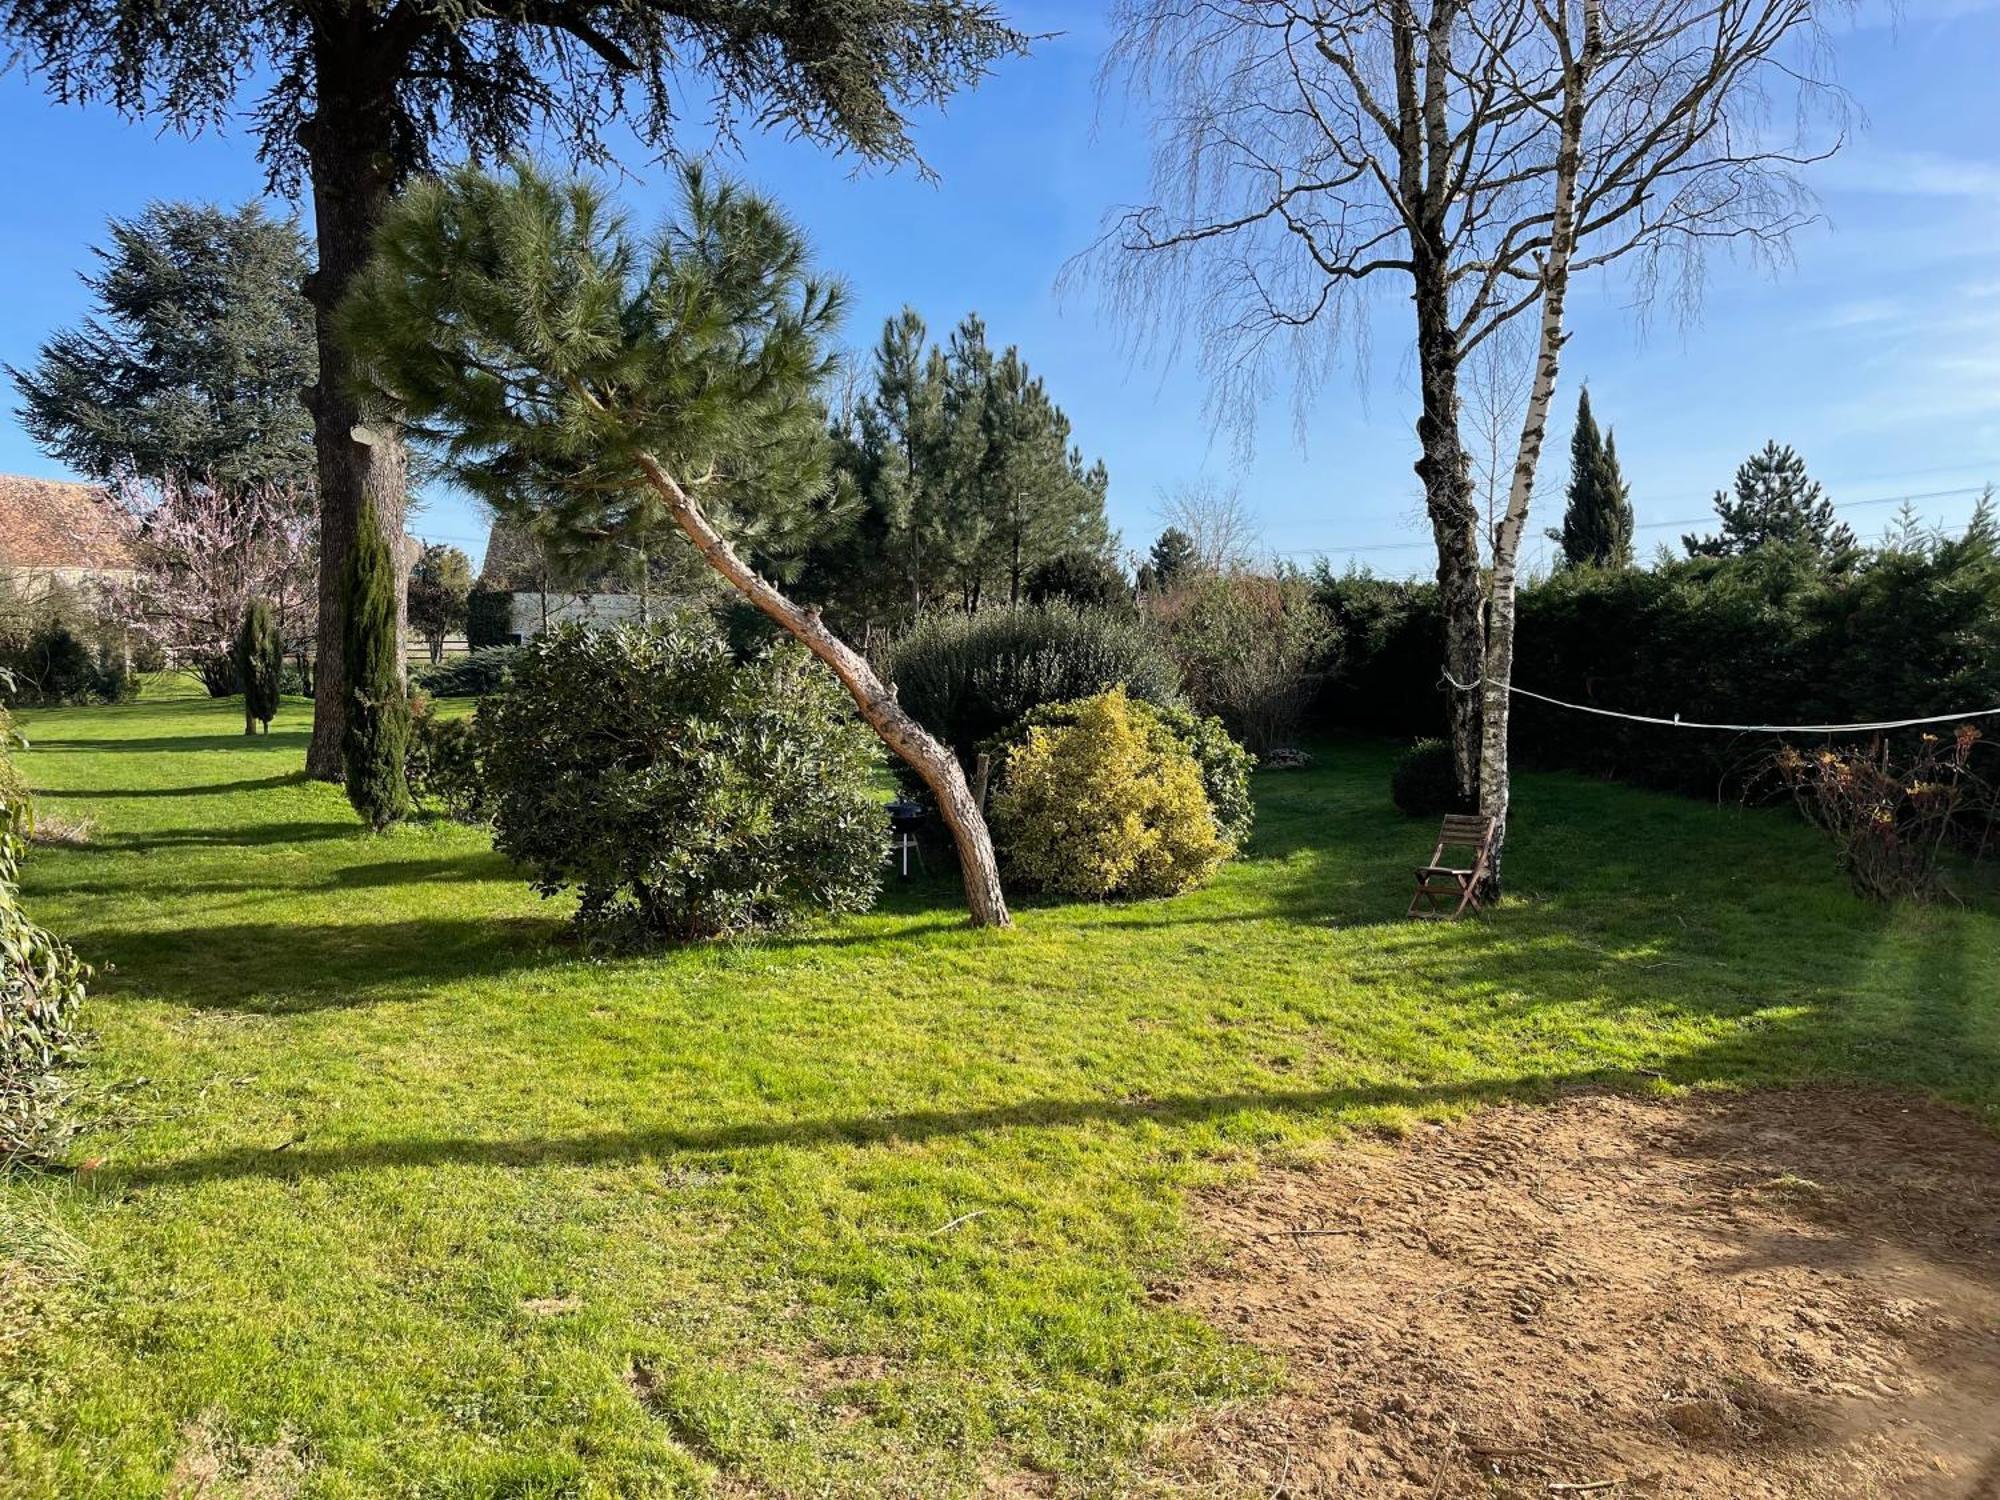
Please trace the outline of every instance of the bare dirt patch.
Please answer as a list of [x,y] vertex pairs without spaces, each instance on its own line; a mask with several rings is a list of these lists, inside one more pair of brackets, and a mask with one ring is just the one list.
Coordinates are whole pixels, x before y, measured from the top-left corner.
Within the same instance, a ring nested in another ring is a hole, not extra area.
[[2000,1138],[1943,1107],[1855,1090],[1802,1090],[1662,1101],[1587,1094],[1545,1108],[1497,1107],[1449,1128],[1425,1127],[1397,1144],[1354,1147],[1308,1169],[1279,1170],[1200,1205],[1210,1266],[1171,1291],[1182,1305],[1286,1361],[1286,1382],[1276,1399],[1223,1410],[1162,1443],[1159,1459],[1175,1480],[1220,1493],[1302,1497],[1699,1497],[1703,1500],[2000,1500]]

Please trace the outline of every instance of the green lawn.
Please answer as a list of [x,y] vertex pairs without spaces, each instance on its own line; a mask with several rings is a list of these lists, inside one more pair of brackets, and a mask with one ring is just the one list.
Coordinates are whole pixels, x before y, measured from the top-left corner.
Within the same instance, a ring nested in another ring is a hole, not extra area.
[[1791,820],[1551,775],[1520,784],[1510,902],[1486,920],[1446,926],[1402,922],[1408,874],[1431,834],[1387,807],[1385,748],[1325,746],[1314,771],[1260,775],[1256,844],[1206,891],[1162,903],[1024,908],[1011,934],[963,930],[948,882],[895,887],[872,917],[792,937],[631,960],[588,954],[471,830],[435,825],[364,836],[337,790],[299,779],[308,709],[290,702],[268,739],[244,740],[236,704],[186,700],[27,715],[24,767],[48,810],[96,820],[89,846],[36,851],[28,905],[97,966],[79,1170],[0,1182],[0,1495],[161,1495],[209,1467],[316,1496],[943,1495],[1061,1476],[1056,1491],[1124,1492],[1141,1483],[1147,1434],[1205,1404],[1266,1388],[1276,1372],[1147,1293],[1189,1252],[1182,1209],[1190,1187],[1336,1144],[1345,1133],[1596,1080],[1639,1088],[1853,1076],[1934,1091],[2000,1117],[2000,919],[1992,908],[1884,912],[1850,898],[1816,835]]

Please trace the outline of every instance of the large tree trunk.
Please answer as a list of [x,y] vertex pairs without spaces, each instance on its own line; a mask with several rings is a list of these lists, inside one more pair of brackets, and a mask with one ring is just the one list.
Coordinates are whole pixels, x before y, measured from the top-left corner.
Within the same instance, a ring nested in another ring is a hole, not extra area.
[[1445,672],[1460,687],[1447,682],[1448,722],[1460,795],[1470,805],[1480,785],[1481,705],[1478,682],[1486,649],[1478,514],[1469,462],[1460,434],[1458,381],[1460,361],[1442,260],[1419,264],[1415,279],[1421,407],[1417,428],[1421,453],[1414,468],[1422,484],[1437,551]]
[[1567,287],[1576,240],[1576,203],[1587,77],[1600,51],[1601,10],[1598,0],[1585,0],[1585,38],[1580,53],[1567,61],[1564,103],[1554,179],[1549,248],[1541,268],[1541,303],[1535,364],[1505,510],[1494,533],[1490,607],[1481,682],[1480,811],[1495,821],[1485,896],[1489,900],[1500,892],[1511,788],[1509,758],[1511,676],[1515,653],[1519,546],[1525,530],[1566,337],[1564,322]]
[[400,544],[406,504],[406,454],[398,434],[385,426],[367,429],[352,389],[352,363],[335,332],[333,314],[372,251],[372,238],[404,174],[399,164],[399,110],[391,86],[369,81],[381,71],[368,34],[351,21],[347,30],[324,30],[314,52],[318,110],[300,129],[311,179],[318,264],[304,286],[315,313],[319,365],[318,384],[308,392],[318,466],[321,547],[313,730],[307,757],[308,774],[321,780],[340,780],[349,695],[343,648],[346,610],[341,581],[363,512],[363,495],[371,495],[398,572],[398,641],[406,638],[406,601],[401,583],[408,561]]
[[971,923],[981,927],[1010,925],[990,834],[955,754],[939,742],[898,705],[894,690],[881,681],[867,661],[821,623],[818,610],[801,608],[743,562],[674,477],[649,455],[640,455],[641,470],[666,503],[675,520],[707,562],[758,609],[802,643],[831,668],[882,740],[922,778],[932,793],[957,847]]

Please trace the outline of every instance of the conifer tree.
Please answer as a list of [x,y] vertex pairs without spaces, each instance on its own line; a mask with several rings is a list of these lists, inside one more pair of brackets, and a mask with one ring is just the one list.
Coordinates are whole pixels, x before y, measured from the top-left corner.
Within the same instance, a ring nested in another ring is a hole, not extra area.
[[1687,535],[1682,540],[1691,556],[1740,556],[1772,544],[1804,549],[1829,566],[1842,566],[1853,558],[1857,545],[1853,530],[1839,520],[1821,485],[1809,478],[1802,458],[1791,449],[1772,440],[1742,463],[1736,472],[1733,495],[1718,491],[1713,503],[1721,523],[1720,533],[1705,536]]
[[93,249],[101,269],[82,278],[95,303],[92,315],[48,340],[31,369],[7,368],[22,397],[23,426],[47,452],[93,478],[108,482],[128,475],[156,485],[176,479],[239,491],[267,486],[308,488],[316,478],[310,418],[299,396],[317,372],[310,306],[299,289],[307,267],[304,237],[295,221],[270,217],[254,202],[232,211],[206,204],[155,201],[135,218],[109,220],[109,244]]
[[378,831],[408,815],[414,809],[405,777],[405,759],[410,732],[410,715],[401,660],[398,602],[398,571],[369,503],[365,505],[355,544],[350,550],[345,573],[344,644],[350,696],[343,747],[345,783],[349,801],[370,827]]
[[1150,548],[1141,587],[1148,590],[1166,590],[1196,570],[1199,565],[1195,543],[1187,533],[1178,527],[1168,526]]
[[366,378],[364,393],[437,447],[453,480],[505,516],[559,533],[575,518],[593,526],[643,492],[679,529],[713,571],[829,666],[878,735],[925,781],[957,843],[971,917],[979,926],[1008,922],[991,837],[955,755],[906,713],[866,659],[750,563],[737,543],[808,533],[824,523],[832,447],[820,395],[838,362],[831,345],[845,301],[841,288],[811,273],[802,234],[767,200],[692,166],[682,172],[679,214],[649,238],[636,236],[593,183],[553,181],[525,163],[504,180],[469,167],[413,187],[385,220],[377,254],[343,313],[342,326]]
[[1561,528],[1547,533],[1561,548],[1564,567],[1624,568],[1631,566],[1634,519],[1628,491],[1617,461],[1614,436],[1601,434],[1592,412],[1587,387],[1580,392],[1577,417],[1571,441],[1571,467],[1566,508]]
[[110,0],[0,0],[1,46],[61,102],[96,103],[191,134],[247,118],[274,188],[296,195],[309,185],[317,266],[303,285],[315,315],[319,378],[306,391],[317,453],[322,546],[316,698],[308,772],[331,781],[342,769],[346,703],[340,610],[346,561],[366,503],[392,541],[402,534],[407,459],[396,431],[362,424],[334,316],[371,249],[374,231],[402,186],[450,145],[491,160],[547,137],[585,158],[603,155],[614,126],[626,126],[650,154],[674,146],[689,112],[705,113],[726,138],[743,118],[878,165],[914,161],[909,115],[981,80],[999,59],[1026,51],[1030,37],[1007,25],[991,0],[832,0],[781,4],[758,0]]
[[234,651],[237,674],[244,693],[245,735],[255,734],[260,723],[266,733],[279,705],[284,646],[275,611],[269,600],[260,596],[248,601]]

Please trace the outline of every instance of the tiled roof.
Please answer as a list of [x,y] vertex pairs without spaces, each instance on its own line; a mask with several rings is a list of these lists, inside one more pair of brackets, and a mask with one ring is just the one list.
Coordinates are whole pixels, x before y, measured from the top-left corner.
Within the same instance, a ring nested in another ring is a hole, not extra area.
[[129,569],[134,565],[109,498],[100,487],[85,484],[0,475],[0,566],[75,568],[89,570]]

